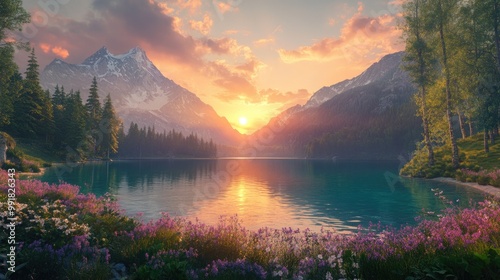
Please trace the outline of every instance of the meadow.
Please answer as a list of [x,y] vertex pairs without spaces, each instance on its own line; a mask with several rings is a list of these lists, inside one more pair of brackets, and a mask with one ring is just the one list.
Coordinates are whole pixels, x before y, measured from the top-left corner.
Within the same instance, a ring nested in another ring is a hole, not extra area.
[[0,245],[2,261],[0,278],[19,279],[387,279],[498,279],[500,275],[500,203],[492,198],[466,209],[459,208],[439,190],[435,190],[436,197],[449,206],[443,213],[428,213],[418,218],[417,226],[407,226],[396,229],[373,225],[354,234],[339,234],[329,231],[314,232],[307,229],[284,228],[280,229],[263,228],[256,231],[245,230],[236,217],[221,217],[217,224],[209,225],[197,220],[174,218],[164,214],[160,219],[146,223],[139,217],[127,217],[112,196],[97,197],[92,194],[81,194],[78,187],[63,183],[51,185],[39,181],[17,180],[15,188],[16,200],[14,204],[16,252],[16,273],[8,272],[7,256],[10,246],[7,241],[9,233],[8,173],[0,170],[0,216],[3,226]]

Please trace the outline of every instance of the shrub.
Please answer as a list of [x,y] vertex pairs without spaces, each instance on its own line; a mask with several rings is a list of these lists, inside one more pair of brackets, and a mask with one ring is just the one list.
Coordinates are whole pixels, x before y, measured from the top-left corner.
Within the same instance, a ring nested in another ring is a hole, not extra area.
[[489,177],[486,175],[479,175],[477,178],[477,183],[480,185],[488,185],[489,183]]
[[[27,264],[13,275],[11,279],[111,279],[111,262],[125,264],[131,279],[338,279],[425,279],[432,278],[443,279],[449,274],[464,279],[500,279],[500,259],[496,248],[500,248],[500,202],[488,200],[469,209],[450,208],[430,219],[420,219],[416,226],[407,226],[399,229],[385,228],[376,225],[366,229],[360,229],[357,234],[341,235],[328,231],[313,232],[309,230],[275,229],[264,228],[257,231],[248,231],[241,226],[236,217],[222,218],[218,224],[213,226],[164,215],[161,219],[147,223],[142,223],[122,215],[115,201],[106,196],[98,198],[91,194],[81,195],[77,187],[66,184],[51,185],[37,181],[27,181],[19,180],[17,190],[16,212],[20,219],[16,229],[18,239],[25,243],[18,246],[19,263]],[[0,202],[7,199],[7,173],[0,170]],[[0,222],[7,223],[8,203],[0,203]],[[446,201],[443,192],[436,190],[439,199]],[[463,175],[469,177],[473,171],[462,170]]]

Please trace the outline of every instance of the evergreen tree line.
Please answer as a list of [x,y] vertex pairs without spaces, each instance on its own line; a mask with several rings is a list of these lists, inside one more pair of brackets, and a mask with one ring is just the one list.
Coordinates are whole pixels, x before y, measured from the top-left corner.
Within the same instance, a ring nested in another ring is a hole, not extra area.
[[435,162],[433,149],[438,145],[447,145],[451,152],[451,163],[455,169],[460,166],[459,150],[456,139],[468,137],[478,132],[483,132],[485,152],[489,152],[489,144],[494,142],[498,135],[500,100],[500,0],[409,0],[404,5],[404,22],[402,26],[406,47],[405,67],[419,90],[414,99],[419,107],[419,113],[423,121],[424,139],[422,147],[428,153],[428,163],[431,167]]
[[145,158],[174,157],[198,157],[209,158],[216,157],[217,153],[217,147],[212,140],[206,141],[195,134],[190,134],[189,136],[185,136],[180,132],[173,130],[169,132],[164,131],[161,133],[156,132],[154,127],[147,127],[139,128],[137,123],[132,122],[126,135],[121,131],[119,139],[120,143],[120,148],[118,152],[118,157],[133,158]]
[[56,86],[53,94],[42,89],[39,78],[39,67],[34,50],[32,49],[24,79],[15,66],[9,79],[5,79],[0,97],[0,103],[3,109],[0,113],[0,131],[5,131],[18,138],[25,138],[43,142],[47,148],[63,156],[71,153],[72,160],[80,160],[90,158],[99,158],[106,157],[117,152],[118,148],[118,131],[120,127],[120,122],[116,116],[110,96],[107,96],[102,107],[100,103],[96,78],[93,79],[88,98],[84,105],[79,91],[66,93],[63,87]]
[[79,91],[66,93],[64,87],[56,86],[52,98],[52,104],[55,127],[53,144],[55,149],[68,153],[79,158],[109,158],[112,154],[116,154],[118,150],[118,134],[121,127],[121,121],[117,118],[109,93],[106,97],[102,106],[99,99],[97,79],[94,77],[89,93],[89,97],[84,105]]

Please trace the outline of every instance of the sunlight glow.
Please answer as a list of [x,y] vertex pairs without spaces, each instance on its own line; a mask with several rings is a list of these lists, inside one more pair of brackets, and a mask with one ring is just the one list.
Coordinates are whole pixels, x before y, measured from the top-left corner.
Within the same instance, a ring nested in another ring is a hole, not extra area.
[[248,121],[246,117],[240,117],[239,120],[239,124],[243,126],[247,125],[248,123]]

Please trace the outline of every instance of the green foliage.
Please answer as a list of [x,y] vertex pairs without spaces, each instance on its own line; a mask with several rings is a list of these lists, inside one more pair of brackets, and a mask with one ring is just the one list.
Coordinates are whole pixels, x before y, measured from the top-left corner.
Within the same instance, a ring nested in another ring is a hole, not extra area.
[[1,21],[0,30],[0,48],[5,44],[6,34],[7,31],[20,31],[22,24],[30,22],[30,16],[28,12],[23,8],[21,0],[4,0],[0,2],[0,23]]
[[0,65],[3,65],[0,68],[0,100],[3,100],[0,103],[0,129],[10,124],[10,123],[14,109],[13,106],[14,95],[9,90],[10,82],[12,76],[17,73],[17,66],[14,62],[14,48],[11,46],[0,47]]
[[101,124],[101,129],[103,133],[103,137],[100,150],[105,154],[104,156],[109,159],[110,154],[116,154],[118,151],[118,134],[121,123],[116,114],[112,104],[110,94],[107,95],[103,109]]
[[[158,258],[151,262],[147,264],[141,266],[137,268],[136,272],[131,276],[131,279],[147,279],[154,280],[171,279],[186,280],[188,279],[187,274],[188,269],[192,267],[189,262],[188,258],[183,254],[178,255],[160,254]],[[160,266],[157,264],[161,262],[163,264]]]
[[[421,145],[414,154],[413,158],[399,171],[402,175],[415,177],[430,178],[442,177],[442,176],[455,178],[460,181],[469,182],[477,182],[481,179],[481,184],[488,184],[492,183],[485,177],[465,175],[461,171],[454,168],[450,165],[450,152],[443,146],[435,148],[436,161],[433,167],[428,165],[428,160],[426,156],[426,152],[422,145]],[[460,156],[461,162],[460,168],[476,171],[485,170],[492,171],[500,168],[500,142],[490,146],[490,153],[484,152],[482,145],[482,135],[475,135],[458,141],[461,152]]]
[[89,137],[90,151],[90,155],[95,158],[99,153],[99,143],[97,143],[98,139],[98,134],[100,130],[100,124],[102,117],[102,109],[99,97],[97,80],[94,76],[89,92],[89,95],[85,104],[87,115],[87,128],[90,133],[91,137]]
[[453,254],[444,256],[440,256],[434,259],[432,263],[427,267],[415,268],[411,276],[405,279],[411,280],[426,280],[437,279],[435,280],[458,279],[485,280],[490,279],[492,280],[497,279],[500,272],[500,257],[498,253],[500,250],[491,248],[482,253],[469,253]]
[[126,157],[141,158],[152,157],[156,158],[161,157],[203,157],[210,158],[217,156],[217,147],[212,140],[207,141],[193,134],[185,136],[180,132],[173,130],[167,133],[157,133],[154,128],[148,127],[139,129],[138,125],[132,122],[127,134],[122,134],[121,139],[119,139],[120,145],[118,152],[118,157]]
[[[327,133],[322,133],[322,135],[308,142],[305,149],[307,157],[314,158],[320,158],[325,157],[330,158],[334,156],[347,157],[358,157],[365,158],[367,154],[375,155],[379,158],[395,158],[403,152],[410,151],[413,147],[415,140],[420,137],[420,119],[415,116],[416,107],[414,104],[408,103],[390,109],[381,114],[377,114],[369,115],[361,111],[363,110],[357,107],[358,112],[354,114],[348,109],[344,109],[349,112],[338,112],[338,116],[332,117],[332,119],[343,119],[342,126],[331,124],[339,130],[329,129]],[[358,120],[360,114],[363,121]],[[344,126],[345,123],[349,123],[349,126]]]
[[14,138],[8,134],[0,131],[0,137],[4,138],[6,142],[6,144],[9,149],[14,149],[16,146],[16,142]]

